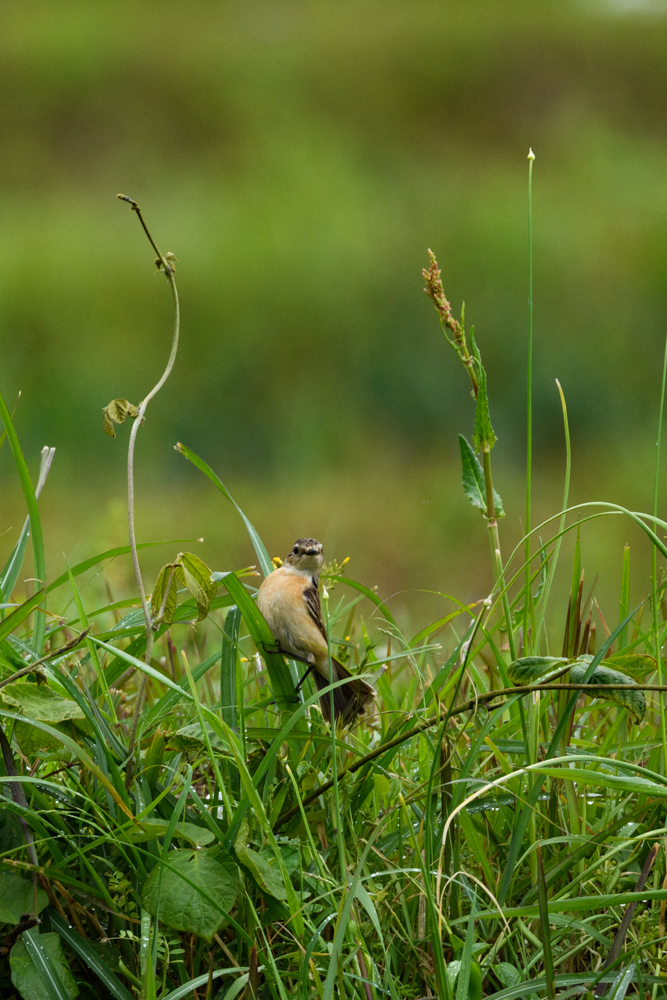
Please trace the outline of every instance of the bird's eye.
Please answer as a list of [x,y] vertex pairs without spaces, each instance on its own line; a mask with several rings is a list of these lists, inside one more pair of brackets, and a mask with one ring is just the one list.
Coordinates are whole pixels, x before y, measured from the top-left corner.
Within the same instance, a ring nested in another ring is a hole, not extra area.
[[298,546],[295,545],[292,551],[294,555],[298,554],[299,548],[298,550]]

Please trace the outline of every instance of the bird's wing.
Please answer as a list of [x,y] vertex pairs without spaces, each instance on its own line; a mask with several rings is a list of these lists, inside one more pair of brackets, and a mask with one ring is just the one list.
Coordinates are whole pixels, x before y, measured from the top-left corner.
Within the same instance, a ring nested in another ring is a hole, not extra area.
[[318,587],[317,582],[313,579],[309,585],[303,591],[303,597],[308,613],[321,633],[325,641],[327,641],[327,635],[322,616]]

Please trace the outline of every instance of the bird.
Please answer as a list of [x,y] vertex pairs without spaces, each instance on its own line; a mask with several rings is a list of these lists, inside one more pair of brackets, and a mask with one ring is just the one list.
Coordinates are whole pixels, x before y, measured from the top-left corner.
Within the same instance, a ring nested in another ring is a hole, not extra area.
[[[309,672],[313,671],[318,691],[337,680],[346,679],[347,683],[341,685],[333,690],[334,715],[336,721],[347,725],[363,712],[374,696],[374,688],[362,678],[353,676],[339,660],[330,655],[326,629],[322,617],[318,585],[323,559],[321,543],[314,538],[300,538],[294,544],[282,565],[266,576],[258,590],[257,604],[276,642],[278,651],[308,664],[308,668],[298,687],[302,684]],[[323,716],[327,722],[331,722],[330,691],[319,697]]]

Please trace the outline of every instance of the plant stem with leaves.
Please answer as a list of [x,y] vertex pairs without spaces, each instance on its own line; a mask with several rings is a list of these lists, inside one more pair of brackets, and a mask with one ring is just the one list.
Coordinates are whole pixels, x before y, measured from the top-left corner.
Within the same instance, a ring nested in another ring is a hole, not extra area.
[[[511,658],[516,656],[509,599],[506,591],[498,525],[498,518],[504,515],[501,499],[493,488],[491,453],[497,439],[490,421],[485,371],[472,329],[468,348],[464,322],[465,313],[463,308],[460,322],[454,318],[442,284],[441,273],[434,253],[429,249],[429,268],[422,271],[426,283],[425,292],[433,300],[445,336],[456,352],[467,371],[471,382],[471,393],[476,402],[475,422],[472,448],[465,438],[460,437],[465,492],[472,504],[480,509],[486,518],[490,544],[495,588],[500,591]],[[476,452],[482,455],[482,464],[478,461]]]

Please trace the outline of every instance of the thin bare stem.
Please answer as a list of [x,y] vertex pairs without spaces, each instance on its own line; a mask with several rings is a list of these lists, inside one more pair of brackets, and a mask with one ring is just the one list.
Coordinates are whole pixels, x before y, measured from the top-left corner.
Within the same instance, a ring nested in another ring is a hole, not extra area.
[[[180,325],[180,308],[173,267],[168,258],[163,255],[154,241],[147,227],[138,204],[126,196],[119,193],[118,198],[129,203],[136,214],[158,258],[156,262],[163,270],[170,284],[174,307],[174,322],[171,352],[165,369],[160,379],[139,405],[139,410],[131,430],[128,451],[128,527],[132,561],[145,621],[147,644],[144,662],[150,664],[153,651],[153,623],[143,583],[137,548],[135,526],[134,456],[137,435],[144,418],[149,403],[160,390],[170,375],[174,365],[178,348]],[[146,684],[146,675],[142,674],[138,688],[129,736],[128,753],[131,759],[134,748],[138,723]],[[130,784],[132,771],[131,760],[127,770],[126,785]]]

